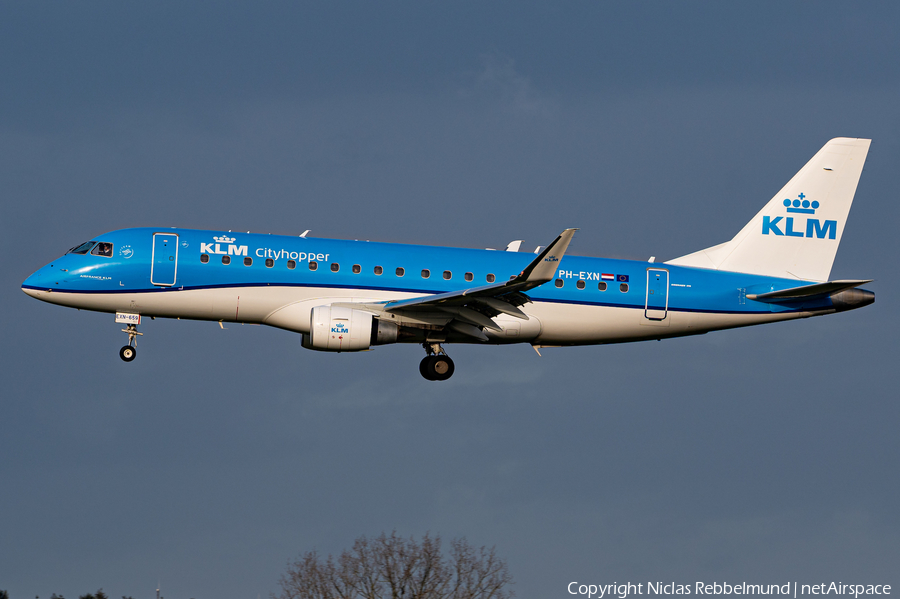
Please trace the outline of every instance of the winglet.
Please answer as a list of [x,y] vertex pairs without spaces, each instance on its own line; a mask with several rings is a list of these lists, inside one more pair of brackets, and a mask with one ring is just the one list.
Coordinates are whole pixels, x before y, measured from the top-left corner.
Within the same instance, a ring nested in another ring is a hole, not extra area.
[[565,230],[532,261],[512,282],[517,283],[527,283],[531,286],[536,286],[549,281],[554,277],[558,264],[563,257],[575,233],[578,228],[570,228]]

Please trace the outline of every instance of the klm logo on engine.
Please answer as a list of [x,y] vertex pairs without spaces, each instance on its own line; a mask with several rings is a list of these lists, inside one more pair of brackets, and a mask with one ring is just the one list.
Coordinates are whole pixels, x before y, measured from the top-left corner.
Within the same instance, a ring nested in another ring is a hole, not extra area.
[[[779,216],[775,217],[764,216],[762,224],[762,235],[773,234],[779,236],[826,239],[836,239],[837,221],[828,219],[823,222],[815,218],[806,218],[805,225],[800,222],[800,218]],[[802,192],[795,200],[786,199],[782,202],[788,214],[799,214],[814,215],[821,204],[817,201],[808,201]]]
[[[241,256],[248,256],[248,246],[244,245],[235,245],[233,242],[237,239],[223,235],[214,237],[215,243],[205,243],[201,242],[200,252],[208,254],[230,255]],[[222,249],[223,246],[227,246],[227,249]]]

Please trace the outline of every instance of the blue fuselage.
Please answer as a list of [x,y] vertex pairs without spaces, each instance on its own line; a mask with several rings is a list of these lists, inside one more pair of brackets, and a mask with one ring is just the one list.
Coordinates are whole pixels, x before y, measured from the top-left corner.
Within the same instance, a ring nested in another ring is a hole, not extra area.
[[[534,256],[527,253],[195,230],[142,228],[119,230],[97,237],[95,241],[113,245],[108,256],[68,253],[40,269],[23,283],[23,289],[63,295],[81,294],[129,297],[148,294],[176,295],[191,290],[241,288],[329,288],[339,295],[348,290],[424,294],[443,293],[504,280],[520,272]],[[537,302],[645,310],[656,298],[648,297],[648,285],[661,270],[668,280],[657,307],[672,312],[721,313],[742,315],[818,311],[833,308],[829,298],[780,305],[751,301],[745,296],[791,288],[803,282],[793,280],[642,262],[566,255],[558,265],[556,279],[529,292],[530,299]],[[234,320],[231,315],[211,314],[211,320]],[[169,236],[164,248],[160,236]]]

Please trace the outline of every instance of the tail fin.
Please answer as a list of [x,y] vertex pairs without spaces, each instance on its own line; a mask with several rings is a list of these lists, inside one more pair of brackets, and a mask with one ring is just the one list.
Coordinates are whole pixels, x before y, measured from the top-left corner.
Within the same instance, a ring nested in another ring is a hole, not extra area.
[[731,241],[668,261],[667,264],[696,267],[815,281],[827,281],[830,273],[871,141],[867,139],[836,138],[829,141]]

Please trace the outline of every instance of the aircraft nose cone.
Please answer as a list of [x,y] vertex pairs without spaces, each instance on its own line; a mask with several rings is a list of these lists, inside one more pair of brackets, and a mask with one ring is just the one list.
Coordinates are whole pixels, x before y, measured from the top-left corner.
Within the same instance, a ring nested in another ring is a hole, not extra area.
[[[22,284],[21,287],[23,292],[32,297],[40,298],[49,291],[50,291],[59,279],[58,274],[51,273],[48,265],[31,274]],[[55,275],[56,279],[50,281]]]
[[37,297],[39,292],[37,288],[40,288],[40,281],[41,277],[39,276],[40,270],[31,275],[23,282],[21,287],[23,292],[32,297]]

